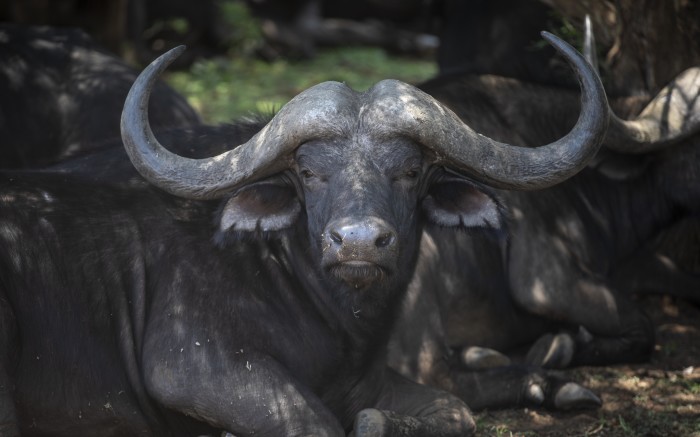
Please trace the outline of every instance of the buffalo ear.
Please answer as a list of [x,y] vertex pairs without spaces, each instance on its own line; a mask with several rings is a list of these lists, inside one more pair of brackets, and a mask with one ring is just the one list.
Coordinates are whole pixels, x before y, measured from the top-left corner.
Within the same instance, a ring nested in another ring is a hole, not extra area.
[[429,221],[433,224],[443,227],[452,227],[468,229],[482,227],[497,229],[502,227],[503,210],[499,201],[484,188],[466,179],[451,175],[443,175],[430,185],[422,202],[423,209]]
[[234,234],[238,235],[252,233],[266,235],[289,228],[294,224],[301,211],[301,206],[295,188],[280,177],[275,177],[249,184],[243,187],[227,200],[219,215],[217,237],[221,238],[225,234]]

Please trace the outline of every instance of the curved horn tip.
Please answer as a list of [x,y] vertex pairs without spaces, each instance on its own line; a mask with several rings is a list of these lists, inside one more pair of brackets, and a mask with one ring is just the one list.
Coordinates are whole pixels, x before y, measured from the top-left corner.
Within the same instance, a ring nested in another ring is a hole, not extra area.
[[592,20],[590,14],[585,14],[584,19],[584,28],[589,30],[592,29]]
[[178,55],[185,51],[187,47],[187,46],[183,44],[175,47],[166,52],[166,54],[171,53],[175,53]]
[[540,33],[543,39],[544,39],[558,51],[560,52],[567,49],[573,50],[577,52],[570,44],[561,38],[547,31],[541,31]]
[[599,73],[598,61],[597,56],[595,38],[592,25],[592,21],[590,15],[586,13],[584,21],[584,32],[583,49],[582,49],[584,56],[593,67]]
[[163,68],[167,67],[185,51],[187,47],[184,45],[179,45],[169,50],[163,54],[153,61],[152,64],[159,63],[164,64]]
[[544,30],[540,32],[540,34],[541,36],[548,41],[549,41],[553,40],[551,39],[560,40],[560,38],[549,32],[545,30]]
[[[166,68],[186,50],[186,45],[180,45],[164,53],[150,63],[139,75],[134,82],[127,96],[122,114],[123,119],[128,108],[137,101],[136,96],[141,96],[140,100],[147,100],[154,82]],[[142,93],[140,88],[145,88],[145,91]]]

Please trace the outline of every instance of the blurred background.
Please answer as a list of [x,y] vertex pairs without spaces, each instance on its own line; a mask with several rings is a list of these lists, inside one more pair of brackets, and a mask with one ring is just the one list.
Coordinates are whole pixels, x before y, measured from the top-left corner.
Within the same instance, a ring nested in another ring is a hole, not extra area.
[[601,72],[610,95],[652,95],[685,66],[697,64],[699,8],[695,1],[631,0],[359,0],[351,2],[319,0],[0,0],[0,20],[18,23],[82,28],[100,43],[139,69],[169,48],[185,43],[189,48],[167,80],[210,122],[225,121],[252,111],[273,111],[301,90],[324,80],[339,80],[361,91],[382,78],[396,78],[415,84],[437,75],[459,72],[496,74],[550,84],[575,87],[567,69],[538,35],[541,30],[549,30],[580,48],[583,16],[590,13],[597,41]]

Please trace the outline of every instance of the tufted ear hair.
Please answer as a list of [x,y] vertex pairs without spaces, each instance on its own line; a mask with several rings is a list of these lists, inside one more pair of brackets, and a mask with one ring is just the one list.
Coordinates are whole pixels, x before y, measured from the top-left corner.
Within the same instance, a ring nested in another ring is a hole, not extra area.
[[501,229],[503,225],[504,210],[497,198],[487,189],[465,178],[444,170],[430,185],[422,202],[422,207],[430,223],[439,226],[467,229],[482,228]]
[[236,239],[248,237],[265,237],[288,228],[294,224],[301,212],[301,205],[295,187],[283,175],[277,175],[245,186],[236,191],[225,203],[218,216],[218,229],[215,238],[219,243],[232,238]]

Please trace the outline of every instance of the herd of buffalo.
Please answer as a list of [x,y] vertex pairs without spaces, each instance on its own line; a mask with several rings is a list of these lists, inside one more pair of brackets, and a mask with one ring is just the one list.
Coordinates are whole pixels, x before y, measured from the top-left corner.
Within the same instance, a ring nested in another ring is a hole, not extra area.
[[324,82],[301,92],[272,116],[250,117],[219,126],[206,126],[185,100],[158,78],[185,48],[170,49],[140,73],[78,31],[2,23],[0,35],[0,436],[464,436],[476,432],[470,409],[530,406],[568,410],[600,406],[597,394],[551,369],[649,360],[654,344],[654,326],[633,298],[636,292],[670,293],[700,303],[700,275],[687,261],[687,251],[660,252],[662,240],[700,229],[700,68],[688,68],[651,99],[608,98],[592,60],[552,34],[541,35],[567,63],[580,88],[531,82],[501,75],[450,72],[416,86],[387,79],[360,93],[338,82]]

